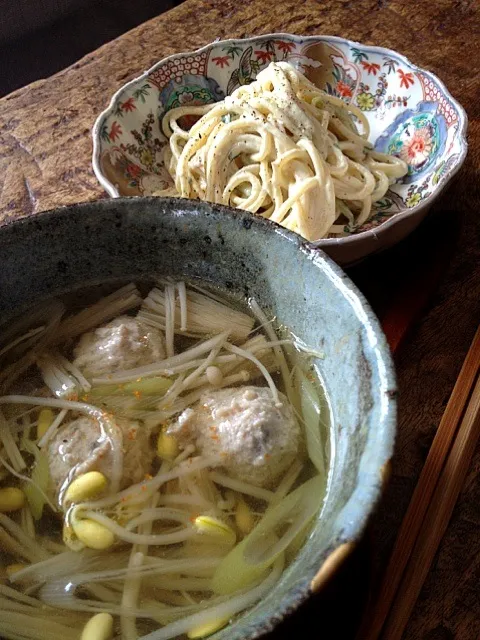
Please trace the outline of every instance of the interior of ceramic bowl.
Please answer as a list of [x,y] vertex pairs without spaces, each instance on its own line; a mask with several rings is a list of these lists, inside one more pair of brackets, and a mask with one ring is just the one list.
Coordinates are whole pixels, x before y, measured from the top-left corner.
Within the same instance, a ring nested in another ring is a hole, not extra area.
[[379,325],[365,301],[341,270],[321,252],[304,243],[297,235],[248,214],[192,201],[152,198],[133,198],[102,201],[75,206],[25,219],[0,229],[0,251],[4,257],[0,278],[0,307],[4,320],[40,299],[101,282],[150,279],[167,275],[202,281],[238,298],[254,296],[260,305],[308,345],[325,355],[317,363],[331,405],[334,449],[327,496],[306,545],[269,595],[230,627],[212,637],[237,640],[257,637],[274,626],[279,619],[308,596],[313,578],[327,556],[342,543],[358,539],[380,493],[382,467],[391,456],[395,429],[395,384],[389,352]]
[[110,195],[148,195],[169,185],[170,177],[161,160],[161,152],[166,142],[159,126],[163,115],[174,107],[205,104],[220,100],[240,86],[254,80],[257,74],[272,61],[287,60],[298,68],[322,90],[355,105],[363,111],[370,125],[370,140],[379,151],[400,156],[408,165],[408,175],[400,182],[392,186],[384,197],[376,203],[374,216],[359,228],[344,227],[347,237],[379,226],[396,214],[424,207],[441,189],[462,163],[466,150],[465,134],[466,120],[464,111],[434,75],[413,65],[404,57],[388,49],[367,46],[331,36],[303,37],[284,34],[274,34],[255,38],[217,42],[196,51],[170,56],[125,86],[114,96],[110,105],[97,121],[93,133],[95,146],[93,164],[97,176]]

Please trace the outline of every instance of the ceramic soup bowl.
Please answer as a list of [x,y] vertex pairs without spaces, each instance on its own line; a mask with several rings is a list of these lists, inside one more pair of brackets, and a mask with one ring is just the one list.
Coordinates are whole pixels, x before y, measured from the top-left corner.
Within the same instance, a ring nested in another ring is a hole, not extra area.
[[466,114],[441,81],[431,73],[416,66],[397,52],[379,47],[367,46],[333,36],[304,37],[285,34],[272,34],[254,38],[214,42],[198,50],[175,54],[164,59],[124,86],[113,96],[109,105],[99,117],[93,129],[93,168],[100,182],[111,196],[132,195],[148,195],[167,186],[170,178],[161,160],[161,151],[167,141],[159,128],[163,115],[174,107],[211,103],[222,99],[241,85],[249,83],[272,61],[287,60],[301,70],[312,82],[328,93],[355,105],[363,111],[370,125],[370,140],[377,150],[400,156],[408,165],[408,175],[400,182],[392,186],[383,199],[376,203],[374,216],[359,228],[345,227],[345,237],[320,239],[317,244],[339,263],[347,264],[392,245],[408,235],[424,218],[429,208],[461,166],[466,154]]
[[0,252],[3,258],[0,273],[0,308],[2,323],[44,298],[100,283],[138,280],[169,276],[202,281],[236,298],[254,297],[269,316],[273,315],[305,343],[325,355],[314,363],[322,377],[331,408],[333,454],[326,497],[319,496],[319,510],[306,543],[268,596],[224,630],[211,637],[220,640],[252,640],[273,629],[286,616],[322,586],[361,535],[381,492],[383,468],[392,455],[396,418],[395,382],[390,353],[377,320],[362,295],[337,265],[321,251],[281,227],[247,213],[189,200],[153,198],[124,198],[70,206],[14,222],[0,228]]

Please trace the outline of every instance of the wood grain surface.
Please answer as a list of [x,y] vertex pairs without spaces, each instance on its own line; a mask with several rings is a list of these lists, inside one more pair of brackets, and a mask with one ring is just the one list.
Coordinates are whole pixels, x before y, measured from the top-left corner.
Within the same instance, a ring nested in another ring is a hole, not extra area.
[[[433,437],[480,318],[480,172],[479,57],[480,10],[478,0],[340,0],[282,0],[187,0],[184,4],[113,41],[57,75],[26,87],[0,100],[0,222],[62,205],[105,196],[91,170],[91,128],[98,113],[105,107],[114,91],[158,60],[174,52],[201,46],[217,38],[241,37],[277,31],[304,34],[329,34],[395,49],[440,76],[469,113],[469,154],[464,168],[424,225],[400,247],[371,259],[351,272],[380,314],[388,312],[388,302],[396,286],[401,286],[405,275],[414,273],[436,259],[445,266],[440,285],[396,357],[400,392],[399,429],[392,479],[373,525],[375,571],[377,576],[384,565]],[[451,521],[404,637],[408,640],[474,640],[480,637],[480,600],[477,593],[480,575],[480,454],[477,450]]]

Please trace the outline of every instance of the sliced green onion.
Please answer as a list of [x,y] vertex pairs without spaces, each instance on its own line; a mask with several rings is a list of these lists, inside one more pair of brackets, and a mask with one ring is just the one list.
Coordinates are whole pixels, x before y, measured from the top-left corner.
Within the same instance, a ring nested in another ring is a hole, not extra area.
[[298,366],[295,370],[295,376],[300,400],[300,404],[305,427],[306,442],[308,454],[310,458],[320,474],[324,477],[325,472],[324,446],[322,441],[320,428],[322,412],[322,407],[319,395],[314,386]]
[[230,594],[237,590],[245,588],[261,578],[275,561],[305,527],[319,509],[324,487],[324,479],[320,476],[315,476],[288,495],[277,504],[269,508],[256,526],[222,561],[217,568],[212,579],[212,588],[216,594]]
[[105,385],[100,385],[92,388],[88,396],[93,399],[109,396],[128,394],[157,395],[167,391],[173,384],[174,379],[158,376],[143,378],[136,381],[128,382],[123,384]]
[[23,449],[27,451],[35,457],[35,465],[31,475],[32,482],[25,482],[22,488],[26,496],[32,515],[35,520],[40,520],[45,503],[45,495],[48,490],[50,477],[48,460],[46,455],[40,451],[38,447],[30,440],[24,438],[21,444]]

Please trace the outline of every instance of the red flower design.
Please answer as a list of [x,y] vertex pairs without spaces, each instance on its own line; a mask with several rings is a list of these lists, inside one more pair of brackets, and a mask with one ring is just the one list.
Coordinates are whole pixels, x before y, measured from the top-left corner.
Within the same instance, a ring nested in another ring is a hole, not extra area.
[[378,73],[376,72],[380,70],[380,65],[376,63],[370,63],[366,61],[361,61],[361,63],[362,67],[366,70],[368,74],[372,74],[375,75]]
[[111,127],[110,131],[108,135],[110,139],[112,142],[122,135],[122,131],[121,127],[117,121],[114,121],[111,126]]
[[133,163],[129,163],[126,168],[127,172],[133,177],[135,177],[139,176],[141,172],[141,168],[137,165]]
[[229,56],[218,56],[220,57],[216,57],[212,58],[216,65],[222,67],[220,68],[224,68],[224,66],[229,66],[229,60],[230,60]]
[[351,97],[352,95],[352,91],[351,87],[342,81],[339,81],[336,85],[336,89],[340,96],[345,97]]
[[294,49],[295,49],[295,44],[291,42],[280,41],[276,41],[275,43],[278,48],[284,52],[289,53]]
[[416,155],[424,153],[426,148],[426,144],[424,139],[419,136],[414,136],[414,137],[411,143],[408,147],[407,152],[408,156],[413,159]]
[[257,57],[257,59],[261,60],[262,63],[270,62],[271,59],[275,52],[271,51],[256,50],[255,53]]
[[130,112],[135,110],[136,108],[135,103],[134,105],[135,99],[131,97],[127,99],[127,100],[120,104],[120,108],[124,111],[126,111]]
[[405,73],[402,69],[398,69],[398,73],[400,77],[400,87],[410,88],[409,87],[409,86],[414,84],[414,80],[413,73],[409,72]]
[[431,154],[433,146],[431,133],[429,130],[428,126],[415,130],[412,134],[406,141],[399,154],[402,159],[410,165],[416,167],[424,164],[425,162]]

